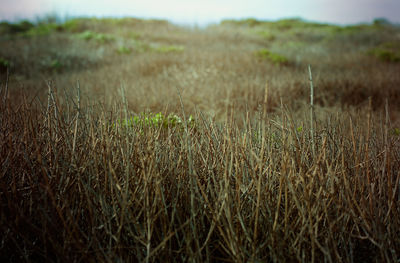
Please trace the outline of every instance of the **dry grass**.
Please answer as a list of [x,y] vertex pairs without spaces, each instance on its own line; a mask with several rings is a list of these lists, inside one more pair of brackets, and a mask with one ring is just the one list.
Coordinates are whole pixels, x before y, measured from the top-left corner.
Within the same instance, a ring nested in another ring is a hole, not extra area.
[[[330,26],[304,25],[297,21],[265,23],[255,21],[229,22],[202,30],[180,28],[161,21],[125,20],[83,20],[73,27],[69,26],[45,36],[9,36],[1,40],[0,56],[11,62],[11,78],[5,82],[6,73],[2,73],[0,121],[1,166],[0,175],[0,258],[4,261],[174,262],[178,261],[283,262],[398,262],[400,258],[400,167],[399,102],[400,65],[369,56],[366,50],[387,41],[398,41],[399,29],[391,26],[366,26],[359,29]],[[117,122],[147,111],[179,114],[184,121],[182,126],[147,125],[144,121],[127,127]],[[263,48],[287,57],[290,63],[280,66],[256,57],[255,52]],[[311,130],[307,64],[312,64],[315,93],[315,117]],[[112,35],[114,40],[102,43],[75,37],[86,30]],[[121,55],[116,52],[121,45],[131,48],[133,52]],[[166,51],[168,46],[184,47],[183,51]],[[194,125],[185,125],[190,114],[194,116]]]

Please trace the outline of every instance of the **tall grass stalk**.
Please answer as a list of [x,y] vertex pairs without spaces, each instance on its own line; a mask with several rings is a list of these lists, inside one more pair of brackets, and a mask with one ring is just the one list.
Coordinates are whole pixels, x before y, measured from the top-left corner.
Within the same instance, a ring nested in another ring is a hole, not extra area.
[[310,130],[311,142],[313,154],[315,157],[315,148],[314,135],[315,137],[314,130],[314,120],[315,116],[314,107],[314,88],[312,76],[311,67],[312,66],[308,65],[309,78],[310,86]]

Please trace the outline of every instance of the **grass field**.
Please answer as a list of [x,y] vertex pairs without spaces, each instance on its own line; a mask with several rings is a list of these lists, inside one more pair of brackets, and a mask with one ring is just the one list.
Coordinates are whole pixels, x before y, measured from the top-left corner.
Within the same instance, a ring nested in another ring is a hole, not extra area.
[[205,28],[184,28],[161,20],[77,18],[60,23],[51,19],[38,22],[0,23],[0,261],[5,262],[343,262],[400,262],[400,28],[381,20],[368,24],[348,26],[321,24],[292,19],[269,22],[252,19],[227,21]]

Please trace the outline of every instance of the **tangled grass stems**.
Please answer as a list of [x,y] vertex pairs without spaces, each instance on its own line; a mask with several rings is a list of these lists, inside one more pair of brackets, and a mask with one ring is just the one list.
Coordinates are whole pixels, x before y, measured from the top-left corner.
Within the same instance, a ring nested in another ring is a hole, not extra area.
[[[196,115],[196,129],[189,129],[189,119],[184,120],[189,141],[178,129],[167,127],[167,134],[158,125],[147,125],[145,121],[135,121],[134,129],[145,131],[141,133],[114,129],[104,124],[110,121],[100,106],[96,108],[81,100],[80,96],[68,103],[77,107],[66,107],[50,84],[47,108],[25,102],[16,105],[7,100],[0,113],[1,128],[0,133],[1,152],[0,203],[1,259],[9,261],[100,261],[104,262],[127,261],[153,262],[164,261],[217,261],[224,260],[234,262],[254,261],[275,262],[289,261],[310,262],[373,262],[377,261],[396,262],[400,256],[399,156],[399,138],[388,132],[391,128],[388,119],[382,120],[370,111],[356,116],[325,116],[314,129],[315,151],[311,144],[309,120],[299,120],[282,107],[281,114],[265,114],[261,117],[248,115],[241,126],[232,120],[222,125]],[[113,122],[130,113],[112,112]],[[382,121],[385,128],[380,130]],[[388,106],[385,115],[389,114]]]

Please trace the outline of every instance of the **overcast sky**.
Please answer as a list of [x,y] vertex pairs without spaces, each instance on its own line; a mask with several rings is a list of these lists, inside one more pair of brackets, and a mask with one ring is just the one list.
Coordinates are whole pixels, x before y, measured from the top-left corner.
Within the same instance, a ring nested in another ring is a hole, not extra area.
[[58,15],[62,18],[68,16],[132,16],[146,18],[164,18],[176,23],[198,24],[203,25],[207,23],[217,22],[226,18],[244,18],[251,17],[268,20],[292,17],[300,17],[308,20],[344,24],[348,24],[364,22],[371,22],[374,18],[383,17],[400,24],[400,0],[107,0],[0,0],[0,20],[15,20],[27,18],[31,19],[51,13]]

